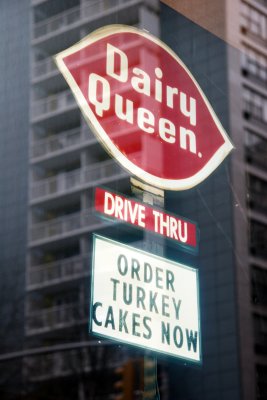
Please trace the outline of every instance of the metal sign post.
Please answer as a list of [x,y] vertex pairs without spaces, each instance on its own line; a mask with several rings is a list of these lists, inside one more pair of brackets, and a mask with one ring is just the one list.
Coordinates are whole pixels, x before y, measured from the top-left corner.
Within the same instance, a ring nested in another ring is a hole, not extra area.
[[[160,395],[158,386],[157,375],[157,357],[147,353],[144,357],[144,389],[143,400],[160,400]],[[147,203],[153,206],[158,206],[164,209],[164,191],[162,190],[143,183],[134,178],[131,178],[131,189],[133,194],[145,203]],[[157,245],[157,248],[155,250],[155,247],[152,240],[145,240],[145,250],[150,251],[156,251],[156,254],[163,256],[164,250],[163,245]]]

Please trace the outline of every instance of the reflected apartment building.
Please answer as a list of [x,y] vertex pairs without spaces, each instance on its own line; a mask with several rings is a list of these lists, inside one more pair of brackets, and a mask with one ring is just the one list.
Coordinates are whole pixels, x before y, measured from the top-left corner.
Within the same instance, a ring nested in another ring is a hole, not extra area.
[[59,395],[64,384],[65,398],[88,398],[107,399],[114,387],[108,384],[109,374],[104,372],[120,366],[124,359],[124,354],[120,347],[89,338],[88,332],[90,265],[92,246],[92,232],[114,231],[120,231],[110,223],[102,221],[93,212],[94,187],[104,184],[125,193],[129,184],[129,175],[102,149],[83,118],[72,93],[53,60],[53,55],[77,42],[93,30],[111,23],[121,23],[146,28],[158,35],[158,2],[138,0],[77,0],[57,1],[32,0],[31,75],[31,101],[29,151],[30,162],[29,187],[28,248],[25,315],[25,334],[28,349],[43,349],[41,356],[26,357],[24,373],[28,382],[47,393]]
[[[132,235],[124,226],[99,219],[93,211],[94,188],[102,184],[122,193],[130,193],[129,175],[102,149],[83,118],[73,96],[53,60],[53,55],[77,42],[93,30],[112,23],[135,25],[161,37],[183,60],[192,71],[229,132],[235,147],[231,160],[198,189],[177,195],[171,194],[167,200],[170,210],[198,222],[201,230],[200,256],[199,263],[201,270],[200,278],[202,326],[203,367],[196,369],[170,362],[165,371],[166,384],[161,400],[191,400],[264,400],[267,396],[267,185],[267,2],[263,0],[226,0],[218,2],[193,0],[186,5],[184,1],[130,0],[31,0],[29,5],[30,25],[30,94],[28,208],[28,236],[26,266],[23,369],[24,393],[26,399],[111,399],[115,392],[112,371],[129,359],[129,350],[122,346],[99,340],[88,335],[90,263],[92,248],[92,233],[97,232],[129,242],[142,241],[142,234]],[[134,357],[141,356],[137,351],[132,350]],[[138,389],[132,400],[138,397]]]

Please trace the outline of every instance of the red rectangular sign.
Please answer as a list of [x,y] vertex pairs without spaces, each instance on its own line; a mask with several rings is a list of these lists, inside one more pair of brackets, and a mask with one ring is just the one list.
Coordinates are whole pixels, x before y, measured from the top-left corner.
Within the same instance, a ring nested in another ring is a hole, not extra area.
[[150,231],[175,241],[180,245],[189,248],[194,251],[196,251],[198,247],[197,234],[197,228],[196,224],[190,221],[174,215],[168,214],[160,210],[113,192],[97,187],[95,191],[95,207],[96,211],[105,216],[114,219],[124,221],[139,228]]

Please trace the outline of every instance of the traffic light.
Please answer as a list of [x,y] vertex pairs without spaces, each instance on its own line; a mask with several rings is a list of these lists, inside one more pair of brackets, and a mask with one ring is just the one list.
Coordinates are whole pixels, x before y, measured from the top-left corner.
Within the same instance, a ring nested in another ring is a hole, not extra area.
[[122,366],[115,369],[115,375],[114,388],[116,393],[113,398],[113,400],[135,400],[137,395],[141,393],[143,400],[159,400],[159,394],[157,380],[157,359],[151,356],[145,356],[144,359],[135,359],[125,362]]
[[116,400],[134,400],[137,391],[143,391],[143,359],[133,359],[135,360],[130,360],[124,363],[122,366],[115,369],[115,375],[116,375],[114,384],[114,388],[116,393],[113,399]]
[[155,400],[159,399],[159,395],[157,379],[157,359],[152,356],[145,356],[144,359],[143,374],[144,372],[144,386],[143,399],[146,400]]

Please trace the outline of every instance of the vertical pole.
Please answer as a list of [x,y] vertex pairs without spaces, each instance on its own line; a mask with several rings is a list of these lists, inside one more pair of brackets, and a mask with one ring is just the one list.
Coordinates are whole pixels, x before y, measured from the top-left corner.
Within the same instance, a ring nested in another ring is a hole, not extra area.
[[[153,355],[148,351],[144,358],[144,387],[143,400],[160,400],[160,396],[158,388],[157,377],[157,357]],[[164,208],[164,191],[162,190],[143,183],[134,178],[131,178],[131,190],[134,195],[145,203],[162,208]],[[159,255],[163,255],[163,244],[153,243],[153,238],[151,238],[151,233],[146,232],[147,239],[145,243],[144,249],[150,252],[155,252]]]

